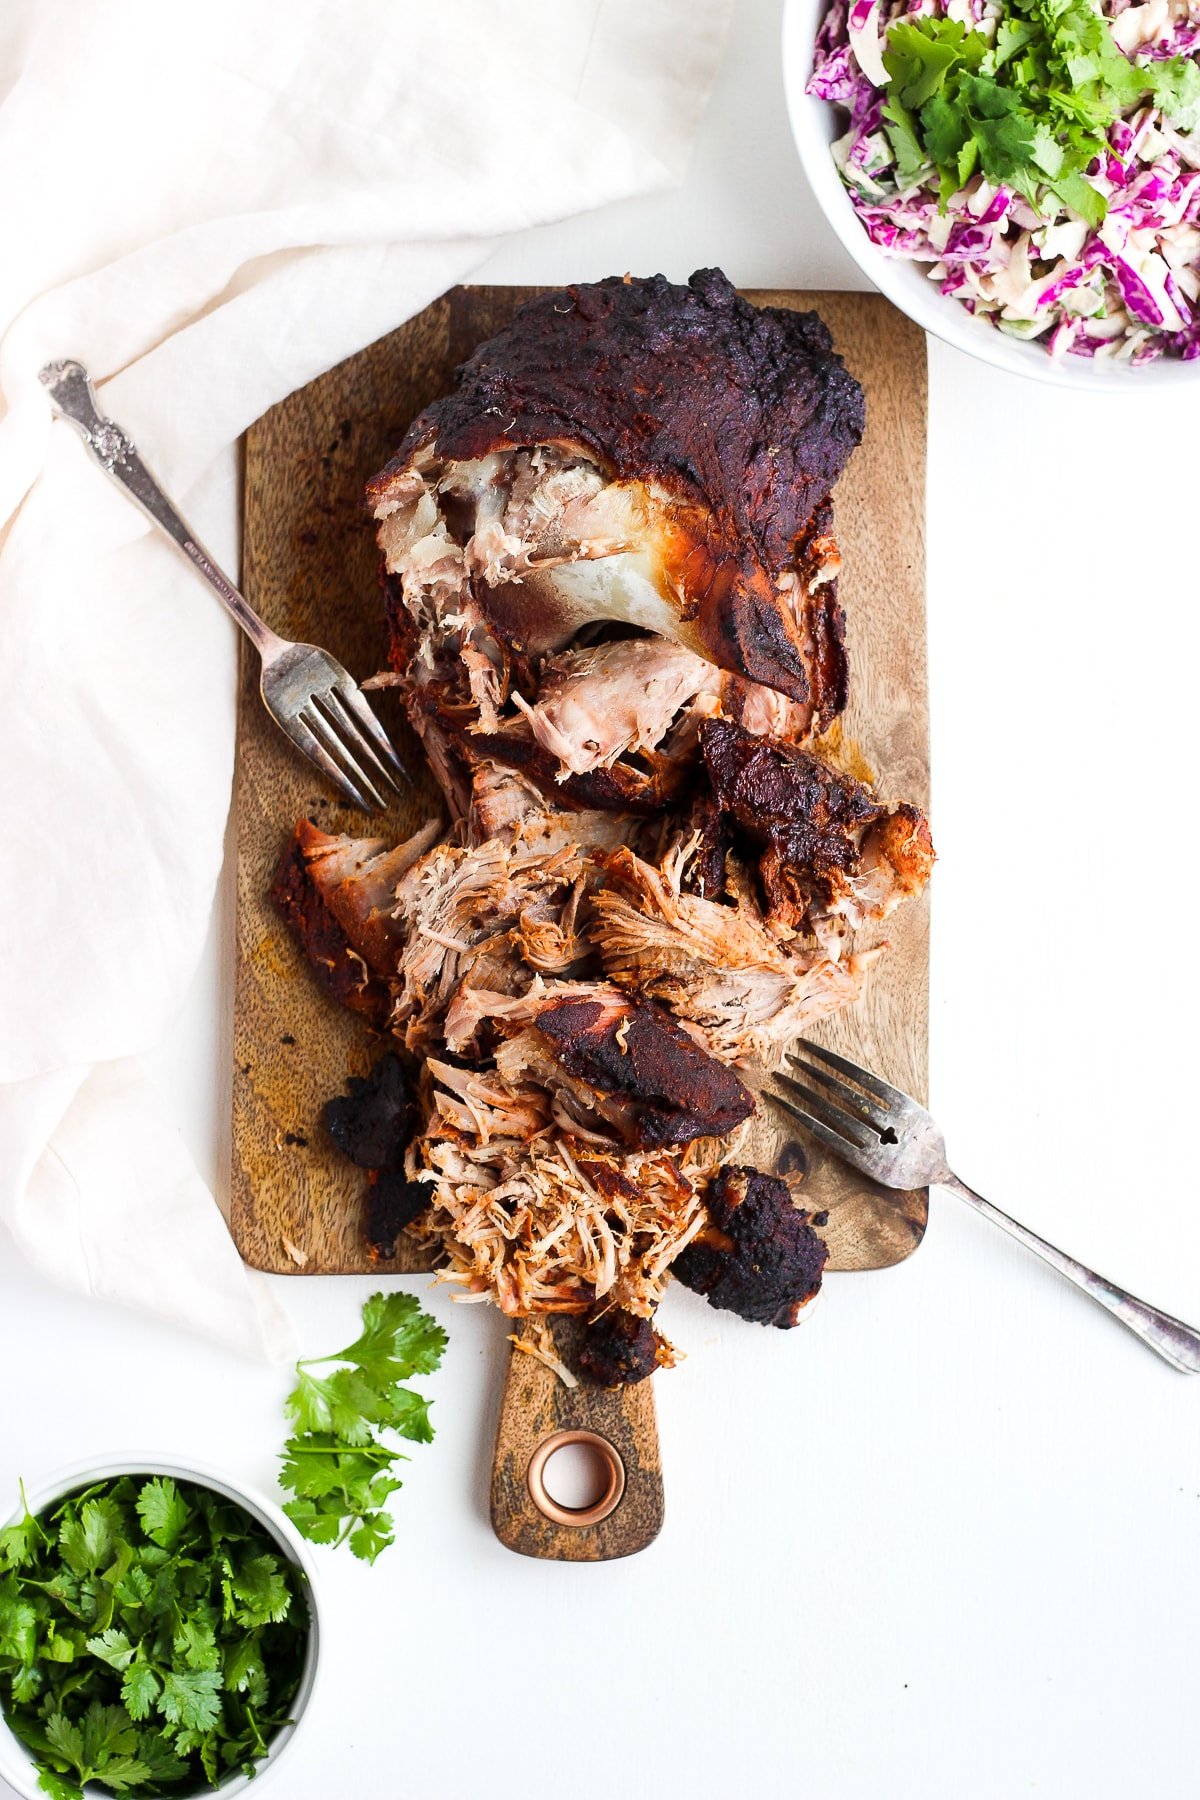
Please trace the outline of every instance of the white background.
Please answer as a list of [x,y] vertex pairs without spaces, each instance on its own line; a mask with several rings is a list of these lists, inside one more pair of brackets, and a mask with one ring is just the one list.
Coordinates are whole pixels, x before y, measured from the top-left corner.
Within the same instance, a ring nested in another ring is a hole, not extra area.
[[[270,1790],[289,1800],[444,1800],[549,1789],[576,1800],[627,1792],[717,1800],[742,1791],[848,1800],[1077,1800],[1195,1789],[1200,1748],[1195,1629],[1200,1610],[1200,1384],[1171,1372],[1106,1317],[949,1198],[936,1197],[929,1235],[915,1259],[890,1273],[836,1277],[804,1331],[767,1334],[673,1292],[664,1316],[688,1360],[657,1383],[669,1505],[661,1540],[632,1561],[589,1568],[534,1564],[501,1549],[487,1524],[486,1486],[505,1331],[496,1314],[431,1298],[452,1333],[445,1369],[431,1380],[438,1439],[415,1456],[396,1508],[401,1542],[372,1570],[321,1552],[326,1656],[303,1747]],[[1070,395],[1023,384],[930,343],[929,591],[936,842],[931,1088],[959,1170],[992,1198],[1138,1292],[1200,1323],[1193,782],[1197,622],[1195,383],[1181,400]],[[287,1379],[149,1323],[62,1296],[0,1248],[0,1344],[6,1373],[0,1492],[85,1455],[132,1447],[199,1458],[270,1491]],[[739,285],[860,286],[806,195],[787,133],[771,0],[744,0],[685,189],[528,235],[494,254],[480,279],[540,282],[721,264]],[[194,991],[155,1070],[203,1172],[225,1182],[231,948],[228,882]],[[352,1337],[364,1283],[328,1278],[277,1283],[305,1348],[321,1352]]]

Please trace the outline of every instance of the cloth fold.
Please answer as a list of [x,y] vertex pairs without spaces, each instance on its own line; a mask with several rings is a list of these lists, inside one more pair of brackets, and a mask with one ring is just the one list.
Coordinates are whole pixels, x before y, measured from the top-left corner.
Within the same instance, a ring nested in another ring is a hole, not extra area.
[[233,757],[235,630],[174,552],[98,472],[69,428],[53,425],[36,373],[52,357],[77,356],[214,556],[236,568],[237,520],[227,450],[267,407],[463,281],[502,235],[678,181],[717,65],[731,0],[448,0],[420,9],[368,0],[217,0],[181,15],[153,0],[12,0],[0,31],[0,208],[6,239],[0,282],[0,756],[21,804],[9,827],[6,925],[0,940],[0,1217],[31,1262],[70,1286],[157,1312],[245,1349],[280,1353],[283,1323],[236,1259],[222,1219],[135,1059],[152,1051],[180,1007],[199,957],[220,865]]

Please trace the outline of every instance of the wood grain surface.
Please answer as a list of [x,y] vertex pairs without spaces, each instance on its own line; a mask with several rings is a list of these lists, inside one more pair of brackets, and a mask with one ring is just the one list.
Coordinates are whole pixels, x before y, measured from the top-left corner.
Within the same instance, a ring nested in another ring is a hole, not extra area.
[[[238,869],[231,1228],[250,1265],[280,1274],[412,1272],[430,1264],[403,1240],[393,1261],[372,1259],[362,1229],[366,1178],[335,1152],[319,1123],[323,1102],[373,1062],[381,1047],[359,1020],[326,1003],[265,895],[275,861],[296,818],[306,813],[325,829],[400,839],[437,809],[437,795],[392,695],[377,696],[383,717],[417,781],[413,791],[375,827],[331,795],[278,734],[258,698],[256,658],[243,657],[235,802]],[[386,462],[418,409],[449,386],[455,365],[508,318],[531,289],[457,288],[398,330],[291,395],[250,430],[246,446],[243,580],[248,599],[277,632],[326,646],[360,679],[384,665],[386,645],[372,528],[361,500],[366,479]],[[834,494],[851,667],[851,705],[826,745],[831,759],[877,782],[885,798],[928,804],[929,773],[924,604],[925,350],[922,333],[878,295],[751,293],[754,302],[819,309],[867,396],[867,433]],[[564,1385],[532,1356],[514,1350],[498,1433],[492,1490],[493,1521],[503,1541],[524,1554],[568,1560],[602,1560],[644,1547],[660,1529],[664,1503],[651,1381],[616,1396]],[[913,1252],[925,1232],[928,1196],[882,1191],[781,1129],[777,1115],[761,1106],[744,1159],[800,1179],[809,1209],[828,1211],[829,1269],[887,1268]],[[927,1073],[928,899],[889,921],[890,952],[872,972],[861,1001],[814,1034],[924,1099]],[[611,1518],[587,1529],[552,1525],[534,1507],[523,1480],[530,1452],[548,1431],[579,1425],[597,1430],[618,1448],[626,1467],[626,1496]],[[569,1353],[570,1321],[553,1327]]]

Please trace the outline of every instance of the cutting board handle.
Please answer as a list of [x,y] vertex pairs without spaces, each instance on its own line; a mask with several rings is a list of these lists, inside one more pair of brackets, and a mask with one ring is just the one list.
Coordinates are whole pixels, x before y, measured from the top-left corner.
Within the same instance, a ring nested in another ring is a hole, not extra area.
[[[583,1383],[571,1389],[538,1358],[512,1345],[497,1429],[491,1488],[491,1517],[498,1539],[514,1552],[545,1560],[596,1561],[620,1558],[644,1549],[659,1534],[664,1518],[664,1496],[652,1377],[632,1387],[607,1390]],[[585,1443],[597,1451],[606,1472],[602,1491],[593,1505],[574,1511],[556,1504],[546,1489],[543,1470],[552,1453],[570,1443]],[[581,1327],[574,1319],[557,1317],[550,1321],[558,1356],[570,1368]]]

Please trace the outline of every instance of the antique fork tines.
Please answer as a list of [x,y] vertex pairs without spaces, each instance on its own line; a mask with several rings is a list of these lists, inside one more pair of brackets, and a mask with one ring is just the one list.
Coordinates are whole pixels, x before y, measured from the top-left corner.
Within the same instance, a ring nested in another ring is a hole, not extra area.
[[366,811],[385,810],[385,794],[410,780],[384,729],[351,676],[328,652],[316,646],[284,640],[268,627],[210,557],[148,469],[132,441],[116,422],[100,414],[88,373],[79,362],[67,360],[46,365],[39,376],[56,411],[77,429],[95,460],[190,561],[258,651],[262,662],[260,690],[265,708],[291,741],[349,801]]
[[773,1103],[803,1125],[828,1150],[881,1185],[907,1191],[933,1184],[952,1192],[1028,1248],[1104,1308],[1178,1371],[1200,1373],[1200,1332],[1121,1289],[1021,1225],[961,1181],[947,1161],[943,1134],[931,1115],[917,1101],[845,1057],[805,1039],[787,1060],[800,1077],[778,1072],[764,1092]]

